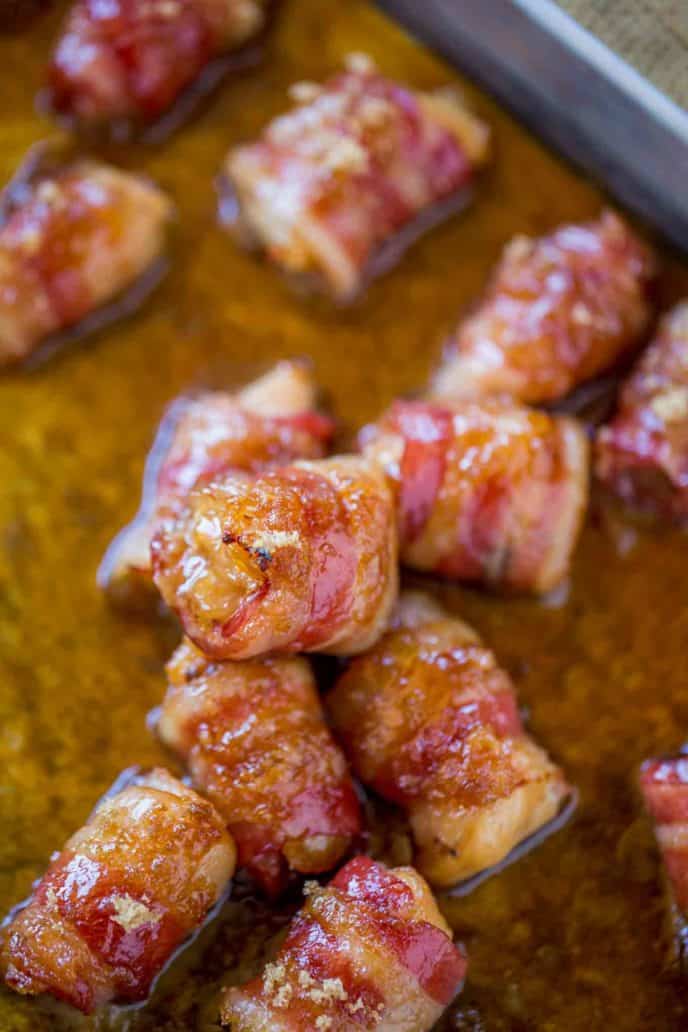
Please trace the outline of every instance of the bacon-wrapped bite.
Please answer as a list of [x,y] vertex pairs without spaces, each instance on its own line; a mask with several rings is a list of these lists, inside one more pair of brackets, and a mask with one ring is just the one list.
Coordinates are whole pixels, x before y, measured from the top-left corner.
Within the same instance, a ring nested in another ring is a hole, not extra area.
[[617,215],[607,211],[598,220],[578,225],[566,225],[539,239],[517,237],[508,245],[484,295],[472,315],[462,322],[448,345],[444,362],[436,376],[433,390],[436,395],[467,398],[503,393],[533,404],[560,399],[578,385],[610,369],[639,345],[653,315],[650,296],[656,270],[653,254]]
[[133,127],[144,127],[160,120],[190,90],[203,94],[216,83],[233,53],[260,33],[267,20],[269,0],[108,0],[74,0],[48,69],[47,102],[54,113],[82,126],[109,126],[118,133]]
[[599,478],[627,503],[636,509],[658,515],[677,522],[688,522],[688,302],[683,302],[664,317],[654,341],[643,354],[621,390],[617,413],[609,425],[600,429],[596,442],[596,471]]
[[28,902],[10,916],[3,930],[0,963],[6,983],[18,993],[33,995],[48,993],[88,1014],[109,1001],[129,1003],[145,999],[156,976],[182,942],[203,922],[208,912],[222,896],[235,869],[235,847],[214,807],[163,769],[144,774],[129,773],[97,807],[83,828],[74,834],[61,852],[55,854],[45,875],[38,881]]
[[680,964],[685,965],[688,961],[688,755],[679,756],[648,760],[641,766],[640,785],[646,807],[655,825],[655,833],[663,861],[672,904],[672,917],[677,957]]
[[397,487],[401,558],[409,567],[452,578],[477,582],[493,587],[542,592],[550,590],[566,575],[585,512],[588,488],[588,444],[584,432],[574,419],[527,409],[507,400],[489,398],[482,401],[449,402],[397,401],[378,423],[361,431],[361,442],[365,456],[381,465]]
[[525,731],[519,714],[513,684],[492,653],[466,625],[414,599],[406,600],[397,624],[367,655],[354,659],[327,698],[334,728],[360,781],[407,812],[417,848],[416,866],[433,885],[447,887],[469,878],[503,861],[519,844],[557,817],[571,794],[563,773]]
[[214,803],[226,821],[238,848],[238,861],[270,896],[285,889],[290,870],[301,874],[318,873],[333,869],[362,829],[358,800],[343,756],[326,725],[312,672],[306,660],[296,657],[271,657],[240,662],[211,663],[188,641],[178,648],[167,668],[170,683],[158,722],[159,737],[183,759],[197,788]]
[[151,545],[154,580],[165,602],[178,613],[186,633],[203,652],[214,659],[243,659],[274,651],[290,652],[311,651],[340,655],[355,654],[371,646],[385,629],[398,590],[397,545],[393,495],[384,475],[374,464],[353,456],[340,456],[323,461],[303,461],[260,475],[226,475],[194,490],[176,522],[160,526]]
[[306,904],[293,920],[287,937],[275,960],[267,965],[260,976],[242,987],[226,990],[220,1020],[234,1032],[398,1032],[428,1032],[462,988],[467,965],[464,952],[452,942],[451,934],[424,880],[410,867],[390,869],[363,856],[347,863],[326,888],[308,884]]
[[28,357],[46,337],[75,326],[102,306],[137,286],[137,301],[144,285],[150,288],[160,275],[167,230],[172,211],[168,198],[151,183],[137,176],[91,160],[52,163],[46,152],[39,150],[30,155],[23,169],[2,195],[0,218],[0,367]]
[[326,290],[339,300],[351,299],[370,276],[384,269],[421,229],[421,221],[429,225],[449,209],[449,199],[460,200],[486,156],[488,131],[448,90],[431,93],[417,92],[384,78],[365,55],[351,55],[346,70],[323,85],[300,83],[291,90],[296,108],[271,123],[257,142],[232,149],[223,166],[221,214],[233,225],[241,240],[262,249],[283,270]]
[[323,456],[334,429],[333,421],[316,411],[317,391],[310,364],[298,360],[280,362],[266,374],[236,394],[223,391],[209,391],[176,400],[168,409],[162,421],[146,466],[141,506],[133,522],[119,534],[108,550],[99,571],[99,582],[115,600],[131,603],[142,592],[152,588],[150,542],[156,527],[179,512],[189,492],[200,479],[208,479],[227,470],[256,471],[285,464],[298,458],[315,459]]

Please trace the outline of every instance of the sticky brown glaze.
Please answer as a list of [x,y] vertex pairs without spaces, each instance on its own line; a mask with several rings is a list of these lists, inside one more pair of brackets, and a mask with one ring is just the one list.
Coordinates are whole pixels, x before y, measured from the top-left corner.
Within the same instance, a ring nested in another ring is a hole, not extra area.
[[617,413],[609,425],[599,430],[596,442],[596,473],[630,507],[680,523],[688,522],[688,302],[683,302],[664,317],[654,340],[641,357],[621,389]]
[[324,455],[334,430],[334,423],[316,410],[318,392],[311,365],[304,361],[281,361],[271,370],[236,394],[225,391],[206,391],[192,397],[180,397],[168,407],[161,423],[146,466],[141,506],[134,520],[114,540],[101,564],[97,580],[114,601],[127,605],[137,602],[153,591],[150,555],[150,542],[154,532],[163,520],[172,518],[180,511],[187,496],[197,482],[230,470],[253,472],[285,464],[296,459],[317,459]]
[[675,954],[679,964],[685,968],[688,958],[688,754],[647,760],[640,770],[640,786],[646,807],[654,823],[657,842],[661,853],[671,898],[672,921],[675,940]]
[[82,829],[75,833],[56,855],[25,906],[13,914],[4,928],[0,961],[6,984],[19,993],[32,995],[48,993],[88,1014],[109,1001],[134,1002],[145,999],[157,974],[183,941],[201,924],[207,913],[223,894],[235,868],[235,847],[214,807],[165,771],[157,768],[148,774],[132,775],[127,786],[103,799]]
[[316,281],[339,300],[348,300],[360,290],[372,260],[383,245],[422,212],[462,190],[473,180],[476,167],[486,159],[488,130],[449,92],[420,93],[383,77],[365,54],[350,56],[346,70],[323,85],[300,83],[291,89],[296,105],[290,112],[270,123],[257,142],[231,150],[224,164],[224,177],[237,204],[230,219],[242,238],[264,250],[270,259],[284,270]]
[[435,377],[433,390],[439,396],[472,397],[504,393],[530,403],[552,401],[563,397],[579,384],[605,372],[638,347],[652,317],[651,288],[657,271],[654,256],[618,215],[606,210],[596,221],[561,226],[549,235],[538,238],[516,237],[507,246],[483,296],[472,315],[462,322],[447,346],[445,360]]
[[357,1032],[364,1029],[380,1032],[428,1032],[462,987],[467,965],[463,951],[452,943],[449,931],[424,880],[411,868],[388,869],[364,856],[350,861],[324,889],[314,883],[307,887],[307,903],[292,922],[287,938],[275,960],[267,965],[259,977],[241,988],[226,990],[221,1021],[234,1032]]
[[16,31],[24,28],[52,5],[50,0],[3,0],[0,10],[0,33]]
[[0,367],[28,357],[45,338],[76,323],[132,286],[162,255],[172,208],[166,196],[147,180],[91,160],[79,160],[53,170],[37,171],[23,182],[20,175],[3,196],[3,220],[0,226]]
[[562,772],[533,741],[523,727],[512,682],[495,657],[466,624],[407,600],[398,623],[369,653],[354,660],[328,696],[328,707],[336,732],[358,777],[383,797],[407,811],[417,847],[417,867],[432,884],[447,888],[503,861],[516,846],[554,818],[571,792]]
[[588,447],[585,433],[574,419],[531,410],[507,400],[487,399],[483,401],[450,402],[396,401],[379,422],[364,429],[359,437],[365,456],[384,467],[397,489],[401,557],[409,567],[450,578],[475,582],[497,589],[543,592],[552,589],[566,576],[585,513],[588,491]]
[[50,108],[59,115],[81,125],[116,123],[148,124],[156,121],[169,110],[185,89],[195,82],[213,60],[243,45],[263,28],[266,20],[267,0],[110,0],[76,0],[71,8],[48,69],[47,97]]
[[381,471],[364,459],[340,455],[328,460],[301,462],[261,475],[227,475],[193,491],[177,522],[160,526],[152,541],[153,576],[165,602],[178,613],[187,634],[206,655],[216,659],[243,659],[273,651],[316,651],[339,655],[355,654],[371,646],[384,630],[397,594],[397,543],[393,495]]
[[167,667],[169,685],[157,727],[161,739],[184,761],[198,790],[211,799],[228,824],[238,849],[238,861],[270,896],[276,896],[286,887],[290,871],[311,875],[333,869],[362,828],[358,801],[345,760],[326,726],[313,674],[306,660],[294,657],[276,657],[239,662],[211,663],[188,640],[178,648]]

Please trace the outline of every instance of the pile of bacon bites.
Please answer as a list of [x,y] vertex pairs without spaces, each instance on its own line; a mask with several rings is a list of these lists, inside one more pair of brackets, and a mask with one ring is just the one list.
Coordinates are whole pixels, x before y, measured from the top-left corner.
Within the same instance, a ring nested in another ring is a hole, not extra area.
[[[421,592],[399,592],[399,566],[498,592],[549,593],[564,583],[587,508],[591,433],[597,478],[629,507],[674,522],[688,519],[688,302],[655,322],[656,257],[619,216],[605,211],[597,220],[510,242],[474,310],[456,328],[439,369],[413,400],[399,399],[359,436],[355,453],[330,455],[335,423],[318,406],[319,390],[308,360],[283,361],[239,391],[205,390],[170,404],[148,462],[139,514],[110,545],[98,578],[116,606],[158,596],[178,616],[184,637],[167,665],[168,686],[155,730],[189,775],[183,782],[163,769],[126,771],[58,854],[29,897],[4,923],[0,963],[6,984],[21,994],[49,994],[83,1011],[145,1000],[158,973],[228,893],[237,866],[271,900],[303,878],[305,900],[278,952],[251,983],[224,991],[217,1018],[233,1030],[428,1031],[462,987],[468,961],[439,911],[431,889],[469,888],[560,826],[575,806],[575,788],[523,724],[513,682],[477,633]],[[292,110],[269,124],[258,141],[231,150],[222,169],[220,210],[232,233],[290,276],[329,293],[339,303],[352,299],[418,234],[462,204],[488,151],[488,129],[448,90],[426,94],[387,79],[360,53],[330,82],[295,84]],[[84,333],[143,297],[162,271],[173,204],[154,184],[99,162],[40,147],[4,191],[0,232],[0,358],[7,364],[28,358],[66,333]],[[52,112],[75,129],[143,137],[225,72],[265,29],[271,10],[259,0],[75,0],[50,66],[47,94]],[[648,760],[639,781],[657,832],[678,913],[688,915],[688,757]],[[394,805],[406,817],[414,845],[414,866],[389,869],[367,855],[362,793],[368,791]],[[595,431],[569,414],[575,389],[629,365],[654,331],[654,338],[623,379],[612,420]],[[339,676],[321,696],[307,653],[340,657]]]

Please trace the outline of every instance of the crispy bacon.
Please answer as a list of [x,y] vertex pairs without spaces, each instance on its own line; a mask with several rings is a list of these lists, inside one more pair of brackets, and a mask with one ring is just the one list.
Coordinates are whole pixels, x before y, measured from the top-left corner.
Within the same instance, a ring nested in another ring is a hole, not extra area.
[[473,402],[396,402],[377,424],[362,430],[361,442],[365,456],[381,465],[398,488],[401,559],[410,567],[452,578],[482,583],[492,587],[543,592],[552,589],[566,574],[586,508],[588,485],[588,446],[584,432],[574,419],[530,410],[508,400],[490,399]]
[[231,470],[255,472],[302,458],[315,459],[323,456],[334,430],[334,423],[316,410],[317,389],[309,363],[297,360],[280,362],[266,374],[236,394],[223,391],[208,391],[174,401],[163,418],[146,466],[141,506],[134,520],[114,540],[101,564],[98,579],[114,600],[130,604],[152,589],[150,542],[156,527],[179,512],[190,491],[198,481]]
[[419,93],[383,77],[365,55],[351,55],[346,70],[323,85],[300,83],[291,90],[297,107],[271,123],[257,142],[233,149],[225,160],[223,181],[235,203],[221,206],[242,238],[266,251],[270,259],[287,271],[325,286],[336,299],[347,300],[358,292],[377,259],[381,266],[389,264],[381,252],[395,237],[401,251],[400,231],[413,225],[421,214],[439,217],[439,203],[457,195],[472,182],[477,167],[486,159],[488,131],[449,91]]
[[176,522],[159,527],[152,541],[153,576],[165,602],[178,613],[187,634],[206,655],[216,659],[243,659],[273,651],[316,651],[339,655],[353,654],[367,649],[385,629],[397,592],[397,542],[392,493],[382,472],[363,458],[340,456],[328,460],[302,461],[262,475],[226,475],[194,490]]
[[242,987],[226,990],[220,1020],[235,1032],[360,1032],[365,1029],[381,1032],[425,1032],[432,1027],[463,986],[467,964],[464,952],[451,941],[451,934],[424,880],[411,868],[388,869],[364,856],[350,861],[324,889],[313,883],[307,887],[307,903],[292,922],[287,938],[274,961],[266,966],[260,976]]
[[636,509],[656,514],[676,522],[688,522],[688,302],[683,302],[665,316],[653,342],[643,354],[622,388],[617,412],[610,424],[599,431],[596,443],[596,471],[601,480],[628,504]]
[[368,654],[354,659],[327,699],[333,726],[360,781],[407,811],[417,847],[417,868],[434,885],[448,887],[502,862],[513,849],[556,817],[571,793],[562,772],[533,741],[522,725],[513,684],[490,650],[482,645],[474,631],[421,600],[407,599],[393,629]]
[[306,659],[279,657],[212,664],[188,641],[180,646],[167,667],[169,686],[158,724],[159,737],[185,761],[196,787],[216,805],[236,842],[239,861],[269,895],[275,896],[285,888],[290,870],[303,874],[329,871],[340,860],[362,828],[358,801],[345,761],[325,723],[315,681]]
[[617,215],[606,210],[597,221],[561,226],[548,236],[534,239],[518,236],[508,245],[477,309],[458,328],[448,346],[445,360],[435,379],[434,392],[437,396],[466,397],[506,394],[531,403],[559,400],[579,384],[613,367],[639,345],[652,317],[650,295],[657,268],[651,251]]
[[0,367],[28,357],[46,337],[79,323],[87,316],[131,287],[161,259],[172,209],[167,197],[152,184],[139,177],[91,160],[79,160],[54,167],[42,162],[39,155],[30,155],[25,168],[3,194],[3,220],[0,224]]
[[679,755],[672,757],[650,759],[643,764],[640,774],[640,786],[646,807],[654,822],[657,841],[662,857],[672,900],[672,915],[679,964],[685,965],[688,955],[688,755]]
[[62,851],[56,855],[26,904],[11,915],[4,927],[0,963],[7,985],[19,993],[32,995],[48,993],[88,1014],[109,1001],[132,1002],[146,999],[153,980],[176,949],[200,924],[224,892],[235,868],[235,847],[214,807],[165,771],[159,768],[147,774],[130,773],[129,779],[101,801],[83,828],[71,837]]
[[74,0],[48,70],[48,103],[55,113],[79,124],[113,124],[118,127],[153,123],[169,110],[188,87],[201,84],[203,76],[217,59],[236,50],[260,32],[266,23],[268,0],[107,0]]

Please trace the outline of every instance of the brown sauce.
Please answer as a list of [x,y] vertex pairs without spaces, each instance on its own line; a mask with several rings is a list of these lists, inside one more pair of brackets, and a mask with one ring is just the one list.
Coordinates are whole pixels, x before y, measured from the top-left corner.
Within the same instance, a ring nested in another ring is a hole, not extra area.
[[[238,250],[217,226],[213,181],[228,145],[253,136],[269,117],[284,109],[289,82],[326,76],[349,50],[369,50],[386,73],[425,87],[458,78],[361,0],[326,5],[320,0],[288,0],[261,68],[225,85],[201,116],[158,150],[130,147],[114,154],[124,164],[147,171],[172,193],[180,211],[172,272],[143,313],[92,340],[69,346],[36,370],[2,376],[0,388],[0,911],[17,902],[122,768],[164,759],[144,724],[146,713],[162,699],[162,665],[177,641],[173,628],[124,618],[111,611],[95,586],[95,572],[106,545],[137,508],[144,459],[166,401],[190,386],[219,377],[244,378],[259,363],[298,353],[311,354],[337,412],[352,426],[373,418],[394,396],[423,385],[443,337],[478,290],[504,242],[516,232],[540,233],[560,221],[594,216],[604,199],[596,188],[564,165],[468,83],[465,93],[494,128],[495,161],[471,209],[428,235],[349,312],[294,297],[276,273]],[[678,532],[634,527],[594,499],[565,603],[549,607],[533,600],[505,601],[453,587],[437,588],[445,603],[476,626],[514,675],[534,733],[561,763],[582,794],[578,812],[564,830],[468,896],[441,903],[472,959],[467,988],[441,1027],[466,1032],[677,1032],[688,1027],[686,992],[667,968],[664,908],[652,835],[635,796],[634,775],[643,756],[677,748],[688,736],[687,607],[688,539]],[[224,910],[217,935],[208,929],[167,974],[148,1007],[83,1020],[1,992],[0,1032],[41,1032],[70,1026],[102,1032],[177,1032],[216,1029],[216,992],[222,983],[241,981],[260,966],[267,943],[294,907],[270,912],[260,903],[234,900]],[[57,10],[20,36],[0,38],[0,179],[8,180],[30,145],[52,129],[34,113],[33,102],[61,11]],[[662,305],[688,294],[688,269],[667,258]],[[390,826],[372,837],[394,859],[408,860],[408,840]]]

